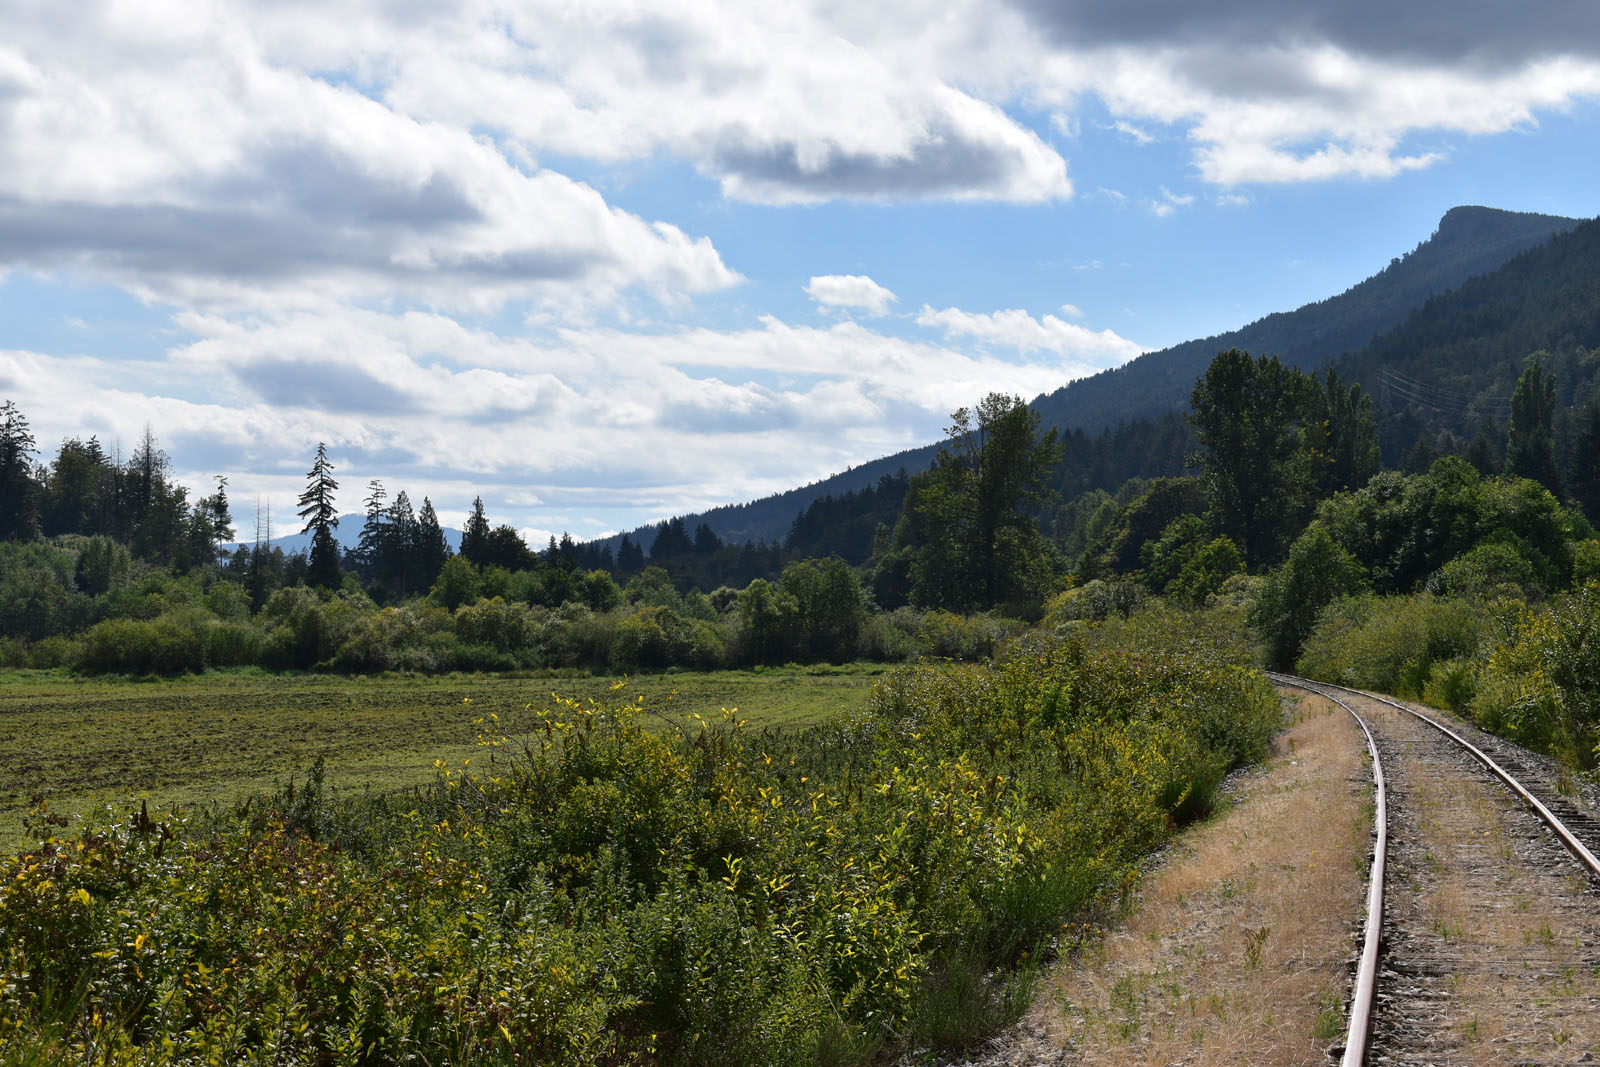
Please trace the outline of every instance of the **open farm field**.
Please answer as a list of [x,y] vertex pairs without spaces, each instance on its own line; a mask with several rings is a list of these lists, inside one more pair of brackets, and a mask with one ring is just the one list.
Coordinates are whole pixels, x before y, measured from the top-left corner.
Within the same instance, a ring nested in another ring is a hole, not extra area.
[[476,720],[493,712],[513,726],[530,703],[542,708],[554,694],[579,700],[641,696],[650,712],[682,719],[736,707],[752,728],[805,726],[864,708],[879,666],[860,666],[659,674],[632,679],[615,691],[619,677],[513,677],[493,675],[342,677],[220,672],[159,681],[89,679],[40,672],[0,676],[0,848],[21,845],[21,820],[35,795],[43,795],[53,811],[77,813],[103,802],[147,795],[155,805],[191,805],[222,801],[273,787],[324,757],[328,783],[338,788],[386,790],[426,783],[435,776],[434,759],[455,763],[478,752]]

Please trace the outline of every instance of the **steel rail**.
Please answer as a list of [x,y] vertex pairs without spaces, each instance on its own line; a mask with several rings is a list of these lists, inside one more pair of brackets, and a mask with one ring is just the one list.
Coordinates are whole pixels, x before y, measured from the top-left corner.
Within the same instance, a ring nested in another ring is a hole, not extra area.
[[[1495,762],[1490,756],[1449,728],[1431,717],[1384,696],[1332,683],[1315,682],[1314,685],[1336,689],[1386,704],[1421,720],[1457,743],[1523,801],[1551,830],[1566,849],[1591,877],[1600,880],[1600,860],[1566,827],[1564,823],[1518,781]],[[1271,675],[1286,684],[1315,691],[1305,680],[1285,675]]]
[[1338,698],[1315,688],[1304,680],[1291,676],[1269,673],[1268,677],[1278,684],[1302,689],[1332,701],[1345,709],[1361,728],[1371,758],[1376,797],[1375,842],[1370,869],[1366,924],[1362,954],[1356,976],[1341,1067],[1362,1067],[1371,1035],[1372,1013],[1382,932],[1387,846],[1387,809],[1385,780],[1374,738],[1366,723],[1354,709]]

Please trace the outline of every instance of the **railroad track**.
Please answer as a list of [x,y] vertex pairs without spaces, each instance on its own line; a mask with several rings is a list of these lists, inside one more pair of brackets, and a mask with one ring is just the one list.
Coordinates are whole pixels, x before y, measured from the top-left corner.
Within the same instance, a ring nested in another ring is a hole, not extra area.
[[1388,698],[1284,675],[1273,675],[1273,681],[1330,699],[1350,712],[1365,733],[1375,772],[1376,831],[1362,954],[1356,972],[1341,1062],[1347,1067],[1365,1064],[1590,1063],[1600,1061],[1600,824],[1560,792],[1557,774],[1514,746],[1487,738],[1470,739],[1436,719]]

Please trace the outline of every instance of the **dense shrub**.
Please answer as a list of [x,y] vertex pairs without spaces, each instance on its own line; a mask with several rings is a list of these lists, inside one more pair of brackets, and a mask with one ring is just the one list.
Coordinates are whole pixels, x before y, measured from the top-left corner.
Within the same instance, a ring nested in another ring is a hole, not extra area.
[[1445,564],[1428,583],[1428,590],[1442,596],[1468,598],[1513,597],[1536,600],[1546,592],[1546,578],[1542,578],[1534,561],[1513,542],[1502,540],[1482,543]]
[[487,754],[420,795],[340,801],[325,794],[319,776],[200,826],[157,816],[105,821],[64,842],[41,817],[35,847],[0,862],[0,1051],[19,1062],[139,1062],[689,1064],[869,1063],[915,1047],[944,1053],[984,1036],[946,1011],[951,989],[966,991],[963,1017],[993,1024],[1025,1004],[1032,963],[1063,924],[1123,892],[1137,860],[1166,836],[1171,821],[1202,810],[1225,768],[1260,753],[1281,712],[1261,677],[1189,650],[1179,657],[1073,644],[1040,647],[996,665],[908,668],[884,684],[869,715],[794,735],[750,734],[732,720],[654,734],[634,707],[554,702],[507,735],[496,719],[485,722]]
[[91,627],[85,635],[78,667],[83,670],[96,673],[155,674],[167,675],[202,672],[206,666],[206,636],[201,630],[169,615],[154,620],[120,619],[106,620]]
[[1067,589],[1048,602],[1045,609],[1044,621],[1047,626],[1057,626],[1066,622],[1081,620],[1101,621],[1115,614],[1125,617],[1137,610],[1144,601],[1143,587],[1132,579],[1107,579],[1095,578],[1078,587]]
[[1593,770],[1600,755],[1600,622],[1600,583],[1590,582],[1578,592],[1560,598],[1541,610],[1525,610],[1483,663],[1470,704],[1473,715],[1487,729],[1506,734],[1531,747],[1551,751],[1577,767]]
[[702,669],[714,669],[725,664],[727,648],[718,628],[708,621],[683,617],[674,611],[645,604],[621,621],[616,630],[612,651],[615,664],[626,670],[661,670],[674,666]]
[[1484,611],[1476,603],[1421,595],[1410,597],[1356,597],[1337,601],[1324,612],[1305,644],[1296,669],[1303,675],[1345,685],[1421,698],[1436,663],[1477,657],[1488,636]]
[[455,615],[456,636],[465,645],[482,645],[503,653],[513,653],[526,647],[531,643],[534,633],[534,626],[526,608],[519,604],[508,603],[498,597],[459,608]]
[[1202,606],[1233,577],[1244,573],[1244,561],[1238,547],[1229,537],[1218,537],[1201,546],[1187,560],[1166,588],[1167,594],[1180,604],[1193,607]]
[[931,658],[978,662],[994,656],[1000,649],[1005,639],[1023,629],[1023,624],[1015,620],[1004,620],[982,615],[964,616],[936,609],[928,612],[923,616],[916,635],[917,647],[922,654]]
[[1249,614],[1249,622],[1262,644],[1268,666],[1282,671],[1291,668],[1323,609],[1337,598],[1364,592],[1369,586],[1368,574],[1351,554],[1337,544],[1321,522],[1313,522],[1295,541],[1284,564],[1270,574]]

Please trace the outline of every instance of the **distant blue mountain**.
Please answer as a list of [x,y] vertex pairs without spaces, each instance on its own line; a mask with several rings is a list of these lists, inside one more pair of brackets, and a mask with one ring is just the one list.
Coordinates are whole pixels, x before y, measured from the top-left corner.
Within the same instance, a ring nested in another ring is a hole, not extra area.
[[[274,547],[281,548],[286,555],[308,552],[312,541],[311,534],[299,532],[297,524],[276,528],[271,543]],[[341,515],[334,531],[336,540],[342,549],[354,549],[359,544],[360,534],[365,521],[365,515],[357,513]],[[462,534],[459,529],[444,527],[443,533],[452,551],[459,551]],[[229,551],[251,545],[248,540],[226,546]],[[288,529],[296,532],[281,536],[277,536],[276,529]]]

